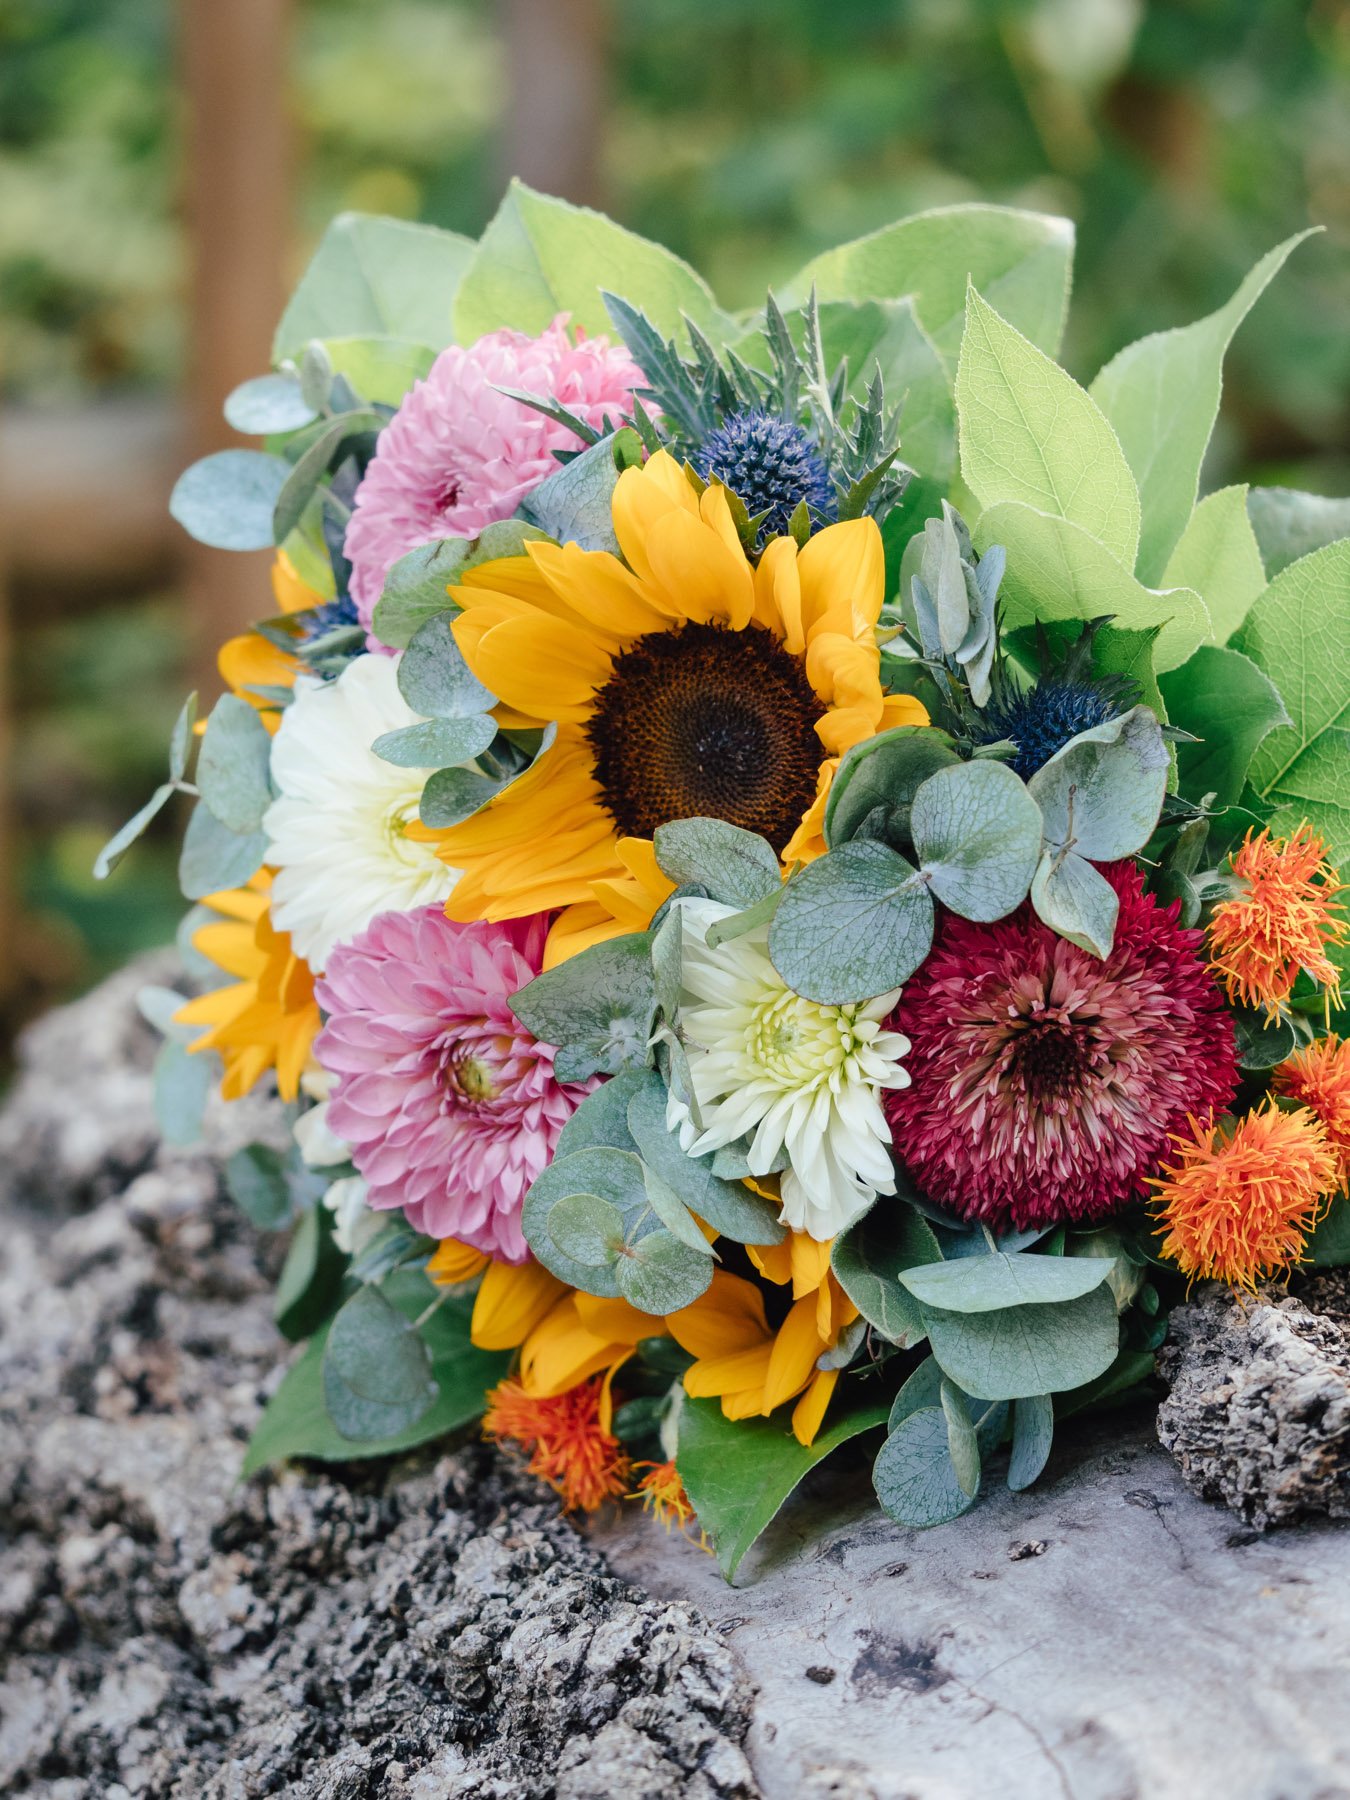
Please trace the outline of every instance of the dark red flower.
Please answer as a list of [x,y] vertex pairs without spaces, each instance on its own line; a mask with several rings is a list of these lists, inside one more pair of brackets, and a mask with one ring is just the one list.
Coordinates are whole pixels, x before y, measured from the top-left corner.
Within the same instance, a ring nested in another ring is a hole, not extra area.
[[884,1097],[898,1159],[932,1200],[961,1217],[1000,1229],[1101,1221],[1146,1193],[1173,1132],[1230,1104],[1238,1081],[1234,1034],[1219,988],[1201,960],[1202,933],[1177,926],[1177,905],[1164,908],[1143,892],[1141,874],[1132,863],[1102,868],[1121,900],[1113,949],[1104,962],[1055,934],[1025,904],[1006,919],[986,926],[944,914],[933,952],[905,988],[890,1024],[911,1039],[910,1086]]

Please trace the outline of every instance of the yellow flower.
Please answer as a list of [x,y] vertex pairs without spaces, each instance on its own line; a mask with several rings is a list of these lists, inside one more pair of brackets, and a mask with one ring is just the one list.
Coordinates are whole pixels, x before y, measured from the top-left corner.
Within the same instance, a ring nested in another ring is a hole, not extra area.
[[269,1069],[275,1069],[278,1090],[283,1100],[294,1101],[321,1021],[309,965],[294,953],[289,935],[272,929],[269,910],[271,871],[261,870],[245,888],[208,895],[203,904],[222,916],[193,933],[193,946],[235,980],[187,1003],[175,1016],[180,1022],[210,1027],[189,1046],[193,1052],[216,1051],[225,1063],[221,1092],[226,1100],[242,1097]]
[[[256,707],[269,731],[274,733],[280,721],[280,709],[258,689],[292,687],[301,662],[256,632],[251,631],[227,640],[218,651],[217,664],[222,678],[235,694]],[[272,590],[279,610],[284,613],[309,609],[322,603],[322,596],[305,584],[284,551],[278,550],[271,571]]]
[[778,1246],[750,1250],[757,1267],[775,1285],[792,1284],[793,1304],[776,1332],[767,1322],[762,1291],[755,1283],[718,1268],[707,1291],[692,1305],[670,1315],[667,1322],[674,1340],[697,1359],[684,1378],[685,1391],[693,1398],[719,1397],[727,1419],[767,1416],[787,1400],[800,1395],[792,1415],[792,1432],[803,1446],[813,1443],[838,1380],[838,1371],[817,1370],[820,1354],[836,1345],[841,1330],[859,1315],[829,1270],[829,1243],[822,1244],[793,1232]]
[[773,540],[756,566],[744,554],[723,488],[697,493],[676,461],[662,451],[620,477],[613,500],[614,533],[624,556],[533,542],[526,556],[482,564],[457,589],[456,639],[472,672],[500,699],[495,716],[507,727],[559,726],[555,744],[525,775],[475,817],[433,836],[445,861],[463,872],[447,910],[468,922],[574,907],[557,930],[572,949],[650,919],[650,866],[633,846],[669,819],[712,815],[763,834],[789,863],[820,853],[819,816],[834,764],[846,749],[892,724],[928,722],[917,700],[883,695],[874,632],[885,590],[882,536],[871,518],[826,527],[800,548],[790,537]]

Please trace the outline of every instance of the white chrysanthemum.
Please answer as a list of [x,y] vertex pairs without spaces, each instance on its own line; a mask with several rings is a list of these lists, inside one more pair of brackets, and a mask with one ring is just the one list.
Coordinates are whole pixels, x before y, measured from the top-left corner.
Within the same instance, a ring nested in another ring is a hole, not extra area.
[[336,945],[360,932],[381,912],[410,910],[447,899],[458,874],[438,859],[432,845],[408,839],[405,827],[416,818],[427,771],[398,767],[376,756],[371,746],[380,735],[420,722],[397,688],[398,658],[367,654],[352,661],[334,682],[301,677],[273,741],[271,771],[279,796],[264,814],[268,865],[277,871],[271,891],[273,923],[290,934],[297,952],[319,973]]
[[899,1059],[911,1049],[908,1039],[883,1027],[900,991],[857,1005],[829,1006],[806,1000],[787,987],[768,958],[766,925],[709,950],[705,940],[709,925],[736,910],[711,901],[682,900],[683,942],[680,1023],[701,1129],[686,1104],[672,1093],[667,1115],[685,1150],[698,1155],[752,1135],[747,1157],[752,1174],[767,1174],[787,1154],[781,1185],[783,1223],[820,1241],[832,1238],[864,1213],[879,1193],[894,1193],[895,1180],[880,1092],[910,1085]]

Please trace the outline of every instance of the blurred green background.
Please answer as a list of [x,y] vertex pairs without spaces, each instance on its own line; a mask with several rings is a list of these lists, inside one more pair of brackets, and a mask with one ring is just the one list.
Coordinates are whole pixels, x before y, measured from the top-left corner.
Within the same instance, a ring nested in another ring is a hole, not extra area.
[[[1236,339],[1208,487],[1235,476],[1350,492],[1350,3],[1330,0],[629,0],[567,0],[577,64],[559,58],[555,80],[597,82],[605,98],[587,103],[585,153],[561,182],[697,263],[727,306],[748,306],[817,250],[924,207],[979,197],[1069,214],[1081,243],[1065,362],[1083,380],[1130,338],[1211,310],[1273,242],[1311,221],[1327,233],[1300,251]],[[185,367],[188,250],[182,216],[185,97],[178,41],[184,7],[169,0],[0,0],[0,443],[24,502],[9,501],[12,714],[10,876],[18,897],[10,1019],[87,984],[140,946],[167,938],[177,917],[172,820],[102,889],[88,875],[97,845],[159,779],[165,737],[185,685],[187,610],[172,558],[112,555],[100,579],[97,532],[120,524],[116,439],[79,429],[83,419],[133,420],[153,436],[172,415]],[[298,147],[288,185],[294,277],[327,218],[342,207],[390,212],[478,233],[513,167],[544,186],[520,49],[536,0],[292,0],[287,82]],[[49,454],[57,529],[104,489],[88,574],[69,580],[24,551],[45,420],[65,431]]]

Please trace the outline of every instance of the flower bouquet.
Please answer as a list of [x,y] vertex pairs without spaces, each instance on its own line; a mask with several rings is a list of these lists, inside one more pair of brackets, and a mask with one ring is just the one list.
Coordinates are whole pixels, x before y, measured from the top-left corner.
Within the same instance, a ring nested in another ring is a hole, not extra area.
[[229,1164],[230,1189],[259,1226],[291,1230],[276,1319],[304,1349],[272,1393],[245,1464],[383,1455],[472,1425],[521,1448],[570,1509],[632,1496],[711,1543],[727,1575],[809,1468],[864,1437],[880,1506],[906,1526],[953,1520],[995,1479],[1021,1490],[1043,1470],[1058,1422],[1145,1393],[1171,1308],[1199,1278],[1247,1288],[1306,1263],[1350,1262],[1350,1045],[1336,1035],[1347,934],[1334,864],[1350,850],[1350,511],[1290,490],[1198,489],[1229,339],[1300,239],[1272,250],[1219,312],[1128,346],[1084,390],[1057,363],[1073,239],[1066,221],[978,204],[922,214],[819,257],[749,316],[728,315],[689,266],[601,217],[514,186],[479,243],[391,220],[344,216],[327,233],[278,327],[274,369],[231,394],[226,418],[263,445],[213,454],[182,475],[171,508],[194,537],[228,550],[275,548],[270,615],[219,652],[226,692],[201,725],[189,700],[173,735],[165,784],[101,856],[103,874],[175,792],[193,797],[181,861],[193,997],[152,989],[142,1004],[165,1033],[157,1080],[165,1131],[186,1136],[215,1076],[229,1099],[273,1081],[294,1125],[291,1152],[254,1145]]

